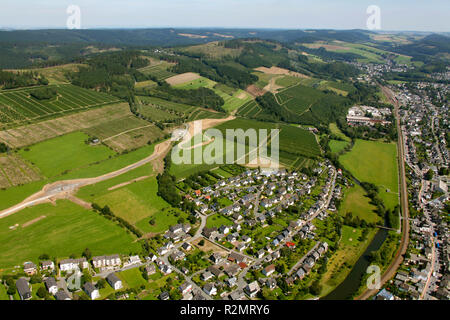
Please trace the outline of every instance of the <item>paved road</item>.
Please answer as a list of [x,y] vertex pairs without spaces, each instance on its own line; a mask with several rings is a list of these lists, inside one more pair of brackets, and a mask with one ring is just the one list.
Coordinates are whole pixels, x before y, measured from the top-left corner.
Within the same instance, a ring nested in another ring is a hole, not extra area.
[[[405,150],[403,132],[401,129],[401,120],[399,114],[399,104],[392,91],[388,88],[381,86],[383,93],[390,99],[394,106],[394,111],[397,122],[398,142],[398,158],[400,178],[400,191],[402,218],[403,225],[402,226],[402,236],[399,249],[394,259],[381,278],[381,286],[382,286],[395,275],[397,270],[403,261],[403,256],[406,252],[409,242],[409,217],[408,194],[406,179],[404,159],[405,159],[404,150]],[[358,300],[366,300],[378,292],[377,288],[372,290],[367,290],[356,299]]]

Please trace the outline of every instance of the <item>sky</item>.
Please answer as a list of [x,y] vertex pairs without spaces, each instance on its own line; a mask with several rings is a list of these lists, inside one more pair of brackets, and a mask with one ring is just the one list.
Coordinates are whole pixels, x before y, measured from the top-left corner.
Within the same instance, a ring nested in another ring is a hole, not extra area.
[[369,5],[376,5],[380,8],[381,30],[388,31],[425,31],[450,32],[450,0],[444,0],[246,0],[1,0],[0,15],[0,28],[34,29],[39,28],[66,28],[68,17],[67,8],[71,5],[79,6],[81,13],[81,28],[129,28],[162,27],[197,27],[305,29],[366,29],[369,15],[366,11]]

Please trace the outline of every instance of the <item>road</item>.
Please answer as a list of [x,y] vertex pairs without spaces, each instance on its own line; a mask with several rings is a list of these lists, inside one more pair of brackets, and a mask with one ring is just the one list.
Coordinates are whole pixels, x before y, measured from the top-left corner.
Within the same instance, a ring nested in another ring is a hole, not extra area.
[[[383,93],[390,99],[394,106],[394,113],[397,121],[398,143],[397,142],[398,150],[398,157],[400,181],[400,199],[402,215],[402,236],[399,249],[397,252],[395,257],[390,265],[382,276],[380,285],[381,287],[396,274],[397,269],[398,269],[403,261],[403,257],[408,247],[409,241],[409,216],[408,193],[406,180],[405,167],[404,161],[405,157],[404,151],[405,149],[403,132],[401,129],[401,121],[399,113],[399,104],[392,91],[388,88],[381,86]],[[356,299],[359,300],[367,300],[379,291],[376,289],[370,290],[368,289]]]
[[[21,202],[7,209],[0,211],[0,219],[15,213],[25,208],[46,202],[52,199],[61,199],[66,198],[76,193],[79,188],[83,187],[114,178],[151,162],[165,156],[172,146],[172,140],[167,140],[157,145],[156,144],[153,154],[135,163],[115,171],[97,177],[91,178],[60,181],[45,185],[42,190],[32,195]],[[202,125],[201,128],[205,130],[211,127],[227,121],[233,120],[235,117],[230,116],[230,117],[223,119],[209,119],[197,120],[197,124],[200,120]],[[186,136],[189,131],[192,137],[195,122],[190,122],[185,125],[190,129],[186,131]]]

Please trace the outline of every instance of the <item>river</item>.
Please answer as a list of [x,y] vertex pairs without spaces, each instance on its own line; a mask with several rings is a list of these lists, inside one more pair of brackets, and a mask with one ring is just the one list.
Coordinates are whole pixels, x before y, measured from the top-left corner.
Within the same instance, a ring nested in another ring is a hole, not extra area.
[[326,296],[320,299],[323,300],[345,300],[350,299],[355,292],[360,288],[361,279],[365,274],[367,269],[370,264],[368,259],[370,252],[374,251],[379,249],[387,237],[389,231],[385,229],[380,229],[376,234],[367,248],[357,261],[351,271],[342,283],[338,286],[330,293]]

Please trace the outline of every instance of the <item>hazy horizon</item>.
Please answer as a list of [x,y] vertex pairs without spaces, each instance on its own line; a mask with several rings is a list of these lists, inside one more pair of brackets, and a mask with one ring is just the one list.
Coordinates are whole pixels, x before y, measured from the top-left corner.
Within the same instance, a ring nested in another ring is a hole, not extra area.
[[156,28],[179,28],[262,29],[299,30],[312,29],[329,29],[340,30],[367,29],[366,24],[369,15],[365,12],[369,5],[378,5],[381,10],[381,31],[400,32],[450,32],[450,22],[447,15],[450,10],[450,2],[442,0],[416,1],[398,0],[394,2],[385,0],[374,1],[358,0],[323,0],[319,1],[291,0],[182,0],[98,0],[94,1],[90,0],[4,0],[0,14],[0,29],[30,29],[65,29],[68,16],[67,9],[69,5],[78,5],[81,10],[81,29],[133,29]]

